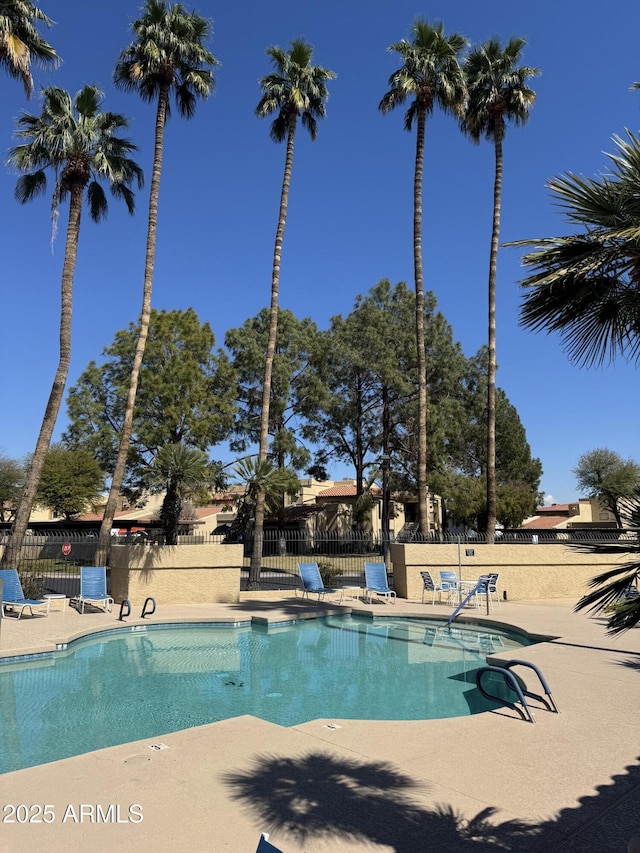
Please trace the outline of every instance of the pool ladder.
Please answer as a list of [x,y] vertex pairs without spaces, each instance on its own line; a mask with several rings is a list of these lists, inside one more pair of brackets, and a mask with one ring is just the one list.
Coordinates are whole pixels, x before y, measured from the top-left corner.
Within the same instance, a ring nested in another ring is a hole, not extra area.
[[[550,711],[559,714],[559,709],[553,697],[547,682],[539,668],[535,664],[519,659],[512,659],[499,666],[487,665],[478,669],[476,675],[476,685],[481,694],[491,701],[495,701],[513,709],[526,721],[534,723],[536,722],[532,709],[527,702],[526,697],[538,700]],[[517,703],[489,692],[482,684],[483,676],[489,673],[499,675],[504,681],[507,687],[517,695]],[[545,695],[538,694],[528,690],[522,679],[518,680],[511,670],[515,666],[527,667],[537,675]]]
[[[152,615],[156,609],[156,600],[152,597],[147,597],[142,608],[141,614],[141,618],[143,618],[147,615]],[[119,617],[118,616],[119,621],[123,621],[123,619],[131,614],[131,602],[127,599],[124,598],[120,606]],[[150,605],[150,609],[146,610],[148,605]]]

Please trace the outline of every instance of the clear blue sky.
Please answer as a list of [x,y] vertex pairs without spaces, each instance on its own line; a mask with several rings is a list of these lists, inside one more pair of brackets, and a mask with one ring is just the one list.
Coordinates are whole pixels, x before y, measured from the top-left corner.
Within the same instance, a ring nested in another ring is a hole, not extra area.
[[[412,188],[415,139],[403,130],[403,111],[384,116],[376,108],[398,60],[385,49],[407,35],[411,21],[420,14],[478,42],[491,36],[527,38],[524,61],[543,70],[533,85],[539,95],[527,127],[506,132],[501,241],[556,235],[568,230],[544,186],[548,179],[568,170],[592,176],[604,167],[613,134],[640,127],[640,93],[628,89],[640,76],[637,42],[640,26],[640,5],[627,0],[610,7],[574,0],[515,3],[501,0],[433,2],[427,8],[405,0],[277,0],[269,3],[203,0],[195,8],[215,22],[211,48],[219,60],[216,95],[199,105],[191,122],[173,115],[166,132],[153,303],[157,309],[193,308],[211,324],[221,345],[225,332],[268,305],[273,245],[285,149],[269,140],[269,121],[255,119],[260,77],[270,70],[264,49],[302,35],[315,46],[314,62],[334,70],[327,116],[314,143],[298,132],[281,275],[281,306],[326,328],[331,315],[351,311],[356,294],[365,293],[382,277],[412,285]],[[112,87],[111,74],[120,50],[130,41],[129,25],[140,7],[134,0],[41,0],[41,7],[57,24],[47,35],[65,61],[55,73],[35,70],[36,86],[54,84],[75,92],[89,82],[106,92],[105,107],[128,115],[147,183],[132,219],[114,199],[108,220],[98,225],[83,217],[76,272],[71,383],[122,327],[136,320],[140,308],[155,109]],[[597,370],[571,367],[557,339],[518,328],[520,252],[504,248],[498,260],[498,382],[518,410],[534,455],[543,463],[542,489],[558,503],[578,498],[572,469],[581,453],[602,445],[636,459],[639,404],[635,366],[620,363]],[[60,216],[60,234],[52,255],[48,196],[22,207],[12,199],[16,176],[0,168],[2,264],[2,404],[0,451],[18,458],[33,449],[57,361],[59,290],[67,209]],[[486,341],[486,291],[492,202],[493,152],[488,142],[476,147],[461,136],[454,119],[437,114],[427,125],[424,206],[424,279],[469,357]],[[39,112],[37,96],[27,104],[19,83],[0,75],[0,134],[5,150],[11,145],[15,121],[22,109]],[[62,411],[54,439],[67,423]],[[353,474],[336,467],[333,476]]]

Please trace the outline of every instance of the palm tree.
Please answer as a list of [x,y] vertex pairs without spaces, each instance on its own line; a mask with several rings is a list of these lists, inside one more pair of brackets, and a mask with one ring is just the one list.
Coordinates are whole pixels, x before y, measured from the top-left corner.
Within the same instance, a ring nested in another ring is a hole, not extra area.
[[31,63],[34,58],[41,64],[50,63],[56,65],[60,60],[54,48],[39,35],[34,22],[40,21],[49,26],[53,23],[40,9],[27,0],[0,0],[0,61],[11,77],[21,80],[28,99],[33,91],[33,79],[31,73]]
[[[560,237],[518,241],[508,245],[536,247],[523,256],[522,264],[534,271],[521,283],[526,290],[521,311],[521,325],[535,331],[558,332],[570,361],[581,366],[591,366],[621,356],[633,362],[640,359],[640,201],[637,189],[640,184],[640,139],[627,130],[627,140],[614,136],[616,152],[608,155],[609,169],[594,180],[570,173],[549,181],[548,185],[570,224],[583,226],[578,233]],[[608,630],[614,634],[640,623],[640,597],[627,597],[624,593],[640,579],[640,561],[625,563],[592,579],[589,584],[592,590],[580,599],[575,608],[608,613]],[[621,558],[637,547],[626,543],[617,549]],[[606,553],[616,546],[599,545],[597,551]]]
[[478,145],[482,137],[494,143],[495,161],[493,211],[488,284],[488,356],[487,428],[487,532],[490,541],[494,540],[496,522],[496,432],[496,280],[501,214],[501,202],[503,171],[503,143],[507,122],[519,127],[526,123],[536,96],[527,83],[528,78],[540,74],[539,69],[523,66],[517,67],[526,40],[512,37],[504,49],[496,37],[471,50],[462,64],[468,93],[461,129]]
[[525,290],[520,322],[525,328],[559,333],[569,359],[575,364],[589,366],[620,356],[637,361],[640,357],[640,200],[637,189],[640,184],[640,139],[628,131],[627,140],[614,136],[617,152],[608,155],[610,169],[593,180],[570,173],[547,182],[555,200],[571,224],[582,226],[583,230],[568,236],[516,241],[508,245],[535,248],[523,256],[522,264],[534,271],[521,283]]
[[238,460],[233,466],[232,480],[244,488],[244,493],[239,502],[236,518],[231,525],[229,537],[232,542],[245,536],[254,521],[258,495],[263,494],[266,513],[275,514],[282,505],[284,493],[295,495],[299,489],[299,482],[295,472],[285,467],[277,467],[271,459],[259,460],[255,455]]
[[120,55],[114,74],[115,84],[126,91],[137,92],[144,101],[156,103],[155,141],[149,204],[143,292],[138,339],[131,371],[130,383],[117,456],[95,556],[96,565],[105,564],[110,541],[110,531],[115,514],[126,467],[139,374],[149,329],[157,227],[159,190],[162,166],[165,124],[170,112],[169,94],[173,93],[180,116],[188,119],[194,116],[197,97],[206,99],[213,90],[215,82],[211,69],[219,63],[204,44],[211,34],[211,22],[194,12],[190,13],[179,3],[169,6],[162,0],[145,0],[141,17],[131,24],[135,39]]
[[[638,595],[638,585],[640,581],[640,560],[636,559],[618,566],[592,578],[588,583],[591,592],[586,593],[575,606],[576,611],[587,609],[595,614],[602,613],[606,614],[607,624],[607,632],[612,635],[617,635],[639,624],[640,620],[640,595]],[[593,543],[581,546],[589,550],[597,550],[599,554],[612,554],[622,558],[639,550],[636,544],[625,543],[621,545],[614,543],[607,545]]]
[[24,173],[17,181],[15,196],[20,203],[26,203],[46,191],[46,171],[51,170],[55,177],[52,205],[55,226],[59,204],[69,198],[69,212],[61,286],[60,345],[58,366],[12,528],[10,541],[4,552],[1,565],[11,567],[16,565],[58,414],[68,374],[71,352],[72,295],[81,217],[85,188],[91,218],[97,222],[106,217],[108,205],[100,180],[106,180],[114,197],[122,199],[131,214],[134,210],[134,197],[130,186],[135,180],[140,188],[143,182],[141,169],[128,155],[137,148],[129,140],[115,135],[130,124],[124,116],[109,112],[100,112],[103,95],[95,86],[86,86],[72,99],[65,90],[54,87],[44,88],[42,115],[24,114],[17,122],[17,138],[22,142],[10,150],[8,162]]
[[[273,141],[279,143],[286,141],[285,163],[275,241],[272,271],[269,328],[262,394],[258,461],[263,462],[267,459],[271,385],[271,380],[277,333],[280,267],[293,160],[295,134],[298,116],[314,141],[317,135],[317,119],[326,117],[327,81],[336,77],[335,73],[320,66],[312,66],[313,47],[299,37],[291,41],[291,49],[286,51],[279,47],[271,47],[266,50],[275,71],[261,79],[262,96],[256,108],[256,115],[261,118],[276,114],[269,131]],[[255,508],[254,543],[250,566],[248,588],[258,588],[261,566],[265,496],[258,483]]]
[[418,18],[411,27],[412,41],[403,40],[390,46],[389,50],[399,54],[404,64],[389,77],[389,90],[382,98],[378,108],[385,114],[409,98],[413,99],[405,115],[405,130],[411,131],[415,119],[417,129],[414,180],[414,220],[413,224],[415,299],[415,317],[419,400],[417,478],[419,521],[422,532],[429,532],[427,468],[427,421],[428,411],[425,342],[424,337],[424,290],[422,252],[422,192],[426,117],[438,106],[445,112],[461,113],[465,95],[464,77],[457,58],[467,41],[457,33],[445,37],[443,23],[431,24]]
[[164,445],[157,454],[153,463],[154,483],[167,489],[160,512],[160,517],[165,535],[165,544],[172,545],[177,544],[178,529],[183,500],[200,496],[215,479],[215,472],[207,456],[203,451],[179,443]]

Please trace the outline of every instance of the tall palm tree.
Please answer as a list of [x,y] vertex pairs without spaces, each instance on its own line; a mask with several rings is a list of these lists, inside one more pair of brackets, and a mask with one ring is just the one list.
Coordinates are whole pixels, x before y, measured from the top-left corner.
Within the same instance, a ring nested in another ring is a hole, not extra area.
[[414,178],[414,215],[413,228],[415,295],[415,317],[419,400],[417,478],[419,522],[422,533],[428,533],[430,526],[428,509],[427,458],[427,423],[428,411],[424,319],[424,287],[422,253],[422,212],[423,174],[426,119],[438,105],[445,112],[462,113],[465,94],[464,80],[458,57],[466,42],[464,37],[456,33],[445,36],[442,22],[431,25],[423,19],[417,19],[411,27],[412,41],[403,40],[389,46],[389,50],[400,55],[404,64],[389,77],[389,89],[380,102],[379,109],[385,114],[411,97],[411,103],[405,115],[404,130],[411,131],[415,119],[417,129]]
[[140,18],[132,23],[135,40],[121,52],[113,77],[116,85],[126,91],[137,92],[144,101],[156,103],[155,139],[149,205],[143,292],[138,339],[132,367],[125,414],[121,430],[119,448],[96,551],[96,565],[105,564],[110,541],[110,532],[124,477],[133,421],[134,408],[140,370],[149,329],[157,227],[159,190],[162,167],[165,125],[170,113],[170,96],[172,92],[180,115],[188,119],[194,117],[197,98],[207,99],[215,85],[212,69],[219,63],[204,43],[211,37],[211,22],[194,12],[188,12],[181,2],[170,6],[162,0],[146,0]]
[[54,87],[44,88],[42,113],[38,116],[25,114],[17,121],[17,138],[22,142],[10,150],[8,162],[24,173],[17,181],[15,196],[20,203],[26,203],[46,191],[46,171],[51,170],[56,178],[53,194],[54,228],[59,204],[69,198],[69,211],[61,287],[60,342],[58,366],[12,528],[10,541],[2,557],[2,565],[12,567],[16,565],[58,414],[68,374],[71,352],[72,295],[82,209],[85,190],[91,218],[97,222],[106,217],[108,205],[100,180],[106,180],[114,197],[124,200],[130,213],[134,212],[134,196],[130,186],[135,180],[140,188],[143,182],[141,169],[128,155],[137,149],[129,140],[116,134],[130,123],[122,115],[100,111],[103,95],[95,86],[86,86],[72,98],[65,90]]
[[11,77],[21,80],[28,99],[33,91],[33,79],[31,73],[31,63],[33,58],[41,64],[49,63],[56,65],[60,60],[54,48],[39,35],[34,22],[40,21],[49,26],[53,23],[40,9],[27,0],[0,0],[0,61]]
[[[276,114],[269,131],[273,141],[279,143],[286,141],[285,163],[275,241],[272,271],[269,329],[262,396],[258,461],[262,463],[267,459],[271,385],[272,372],[277,333],[279,284],[282,247],[286,220],[293,159],[295,134],[298,116],[314,141],[317,135],[317,120],[326,116],[325,104],[328,98],[327,81],[336,77],[335,73],[320,66],[311,65],[314,48],[300,38],[290,41],[291,47],[287,52],[278,46],[267,49],[274,71],[261,79],[262,96],[256,108],[256,115],[261,118]],[[258,587],[261,567],[265,497],[264,491],[258,486],[256,495],[254,529],[254,541],[249,574],[249,589]]]
[[508,121],[518,127],[527,123],[530,108],[535,100],[535,93],[528,85],[528,79],[539,74],[539,69],[525,66],[518,66],[526,40],[512,37],[504,49],[496,37],[471,50],[462,64],[468,93],[461,129],[478,145],[482,137],[494,143],[495,161],[493,211],[488,284],[488,356],[487,429],[487,532],[490,542],[495,535],[496,517],[496,465],[495,460],[496,386],[496,278],[501,216],[501,203],[503,172],[503,140]]

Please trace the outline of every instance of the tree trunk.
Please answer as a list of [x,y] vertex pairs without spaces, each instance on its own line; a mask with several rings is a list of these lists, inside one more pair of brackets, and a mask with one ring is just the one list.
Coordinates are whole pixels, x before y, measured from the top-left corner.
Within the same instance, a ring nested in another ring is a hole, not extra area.
[[415,292],[415,317],[418,379],[418,449],[417,468],[418,518],[421,532],[426,535],[430,529],[428,506],[427,461],[427,422],[428,412],[424,320],[424,292],[422,250],[422,201],[423,169],[426,113],[424,108],[420,108],[417,117],[417,130],[414,187],[414,260]]
[[150,190],[147,239],[145,261],[143,296],[138,338],[131,371],[131,375],[124,419],[121,430],[118,454],[112,477],[110,490],[100,530],[99,539],[94,562],[95,565],[106,565],[111,538],[110,533],[117,508],[126,468],[126,463],[132,430],[136,396],[140,369],[146,345],[150,321],[156,240],[159,192],[163,153],[163,141],[169,90],[165,84],[159,92],[155,130],[154,157]]
[[160,519],[163,527],[165,540],[165,545],[176,545],[178,540],[178,534],[179,522],[182,505],[182,501],[178,493],[178,484],[174,479],[170,479],[165,497],[160,512]]
[[84,186],[82,183],[71,187],[69,214],[61,286],[61,305],[59,339],[59,360],[42,423],[12,527],[9,541],[5,548],[0,564],[1,568],[17,568],[21,548],[27,528],[60,408],[68,375],[71,355],[71,330],[73,285],[77,254]]
[[389,389],[385,383],[382,388],[382,509],[381,516],[383,561],[388,565],[389,536],[389,509],[390,505],[389,482],[390,459],[389,440],[391,431],[390,422],[390,412]]
[[[272,370],[277,336],[279,283],[282,247],[286,221],[289,191],[291,179],[297,114],[293,112],[289,118],[285,164],[273,258],[269,334],[266,354],[260,425],[259,462],[267,459]],[[265,495],[259,487],[256,498],[253,547],[250,564],[248,590],[259,589],[262,555]]]
[[496,485],[496,373],[497,366],[496,353],[496,281],[500,226],[503,161],[502,150],[502,132],[498,124],[495,135],[495,170],[493,216],[490,256],[488,292],[488,372],[487,395],[487,540],[490,544],[494,542],[497,516]]

